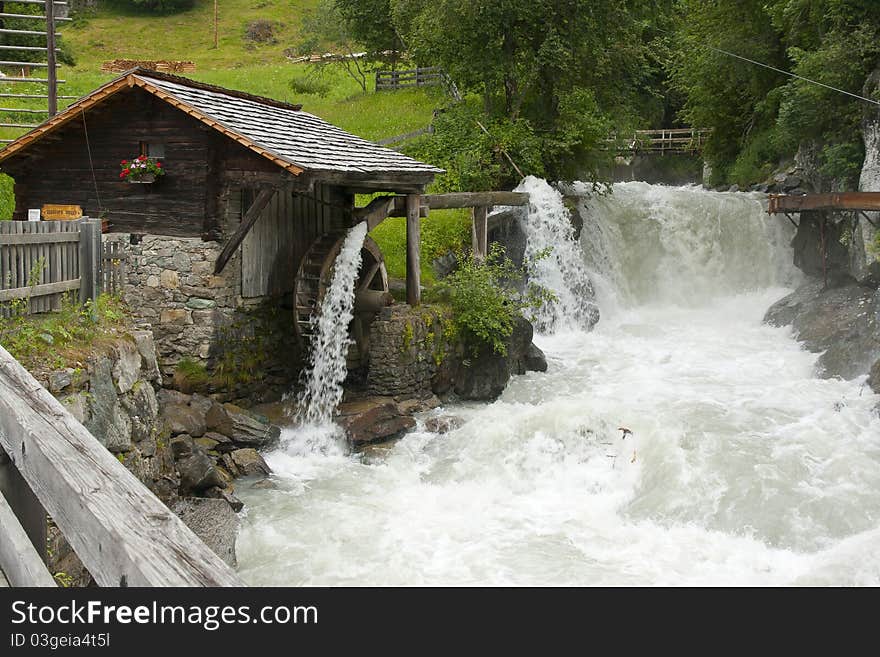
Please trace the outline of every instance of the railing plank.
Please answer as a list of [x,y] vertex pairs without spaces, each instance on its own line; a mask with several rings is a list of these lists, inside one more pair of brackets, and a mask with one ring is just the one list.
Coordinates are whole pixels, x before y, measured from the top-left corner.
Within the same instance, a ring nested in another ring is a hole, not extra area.
[[10,585],[17,587],[55,587],[57,584],[41,559],[4,496],[0,494],[0,566]]
[[[79,237],[78,233],[51,233],[35,232],[10,235],[0,235],[0,246],[18,244],[41,244],[52,243],[75,242],[79,242]],[[35,223],[37,229],[45,222]],[[15,222],[24,226],[26,222]]]
[[33,298],[62,293],[73,290],[80,290],[81,283],[81,279],[77,278],[72,280],[43,284],[38,284],[31,286],[0,290],[0,302],[4,302],[16,299]]
[[0,443],[88,570],[100,586],[237,586],[242,584],[237,575],[139,481],[4,349],[0,346]]

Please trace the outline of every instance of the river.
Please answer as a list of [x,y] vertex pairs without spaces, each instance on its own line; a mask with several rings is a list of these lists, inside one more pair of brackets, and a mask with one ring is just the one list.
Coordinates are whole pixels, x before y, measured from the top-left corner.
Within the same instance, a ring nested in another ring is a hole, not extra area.
[[[766,309],[799,282],[791,263],[789,222],[763,214],[759,196],[623,182],[608,198],[582,200],[583,227],[579,252],[595,286],[601,320],[589,333],[573,322],[556,322],[554,334],[535,336],[548,358],[548,372],[515,376],[501,398],[490,404],[456,404],[437,411],[461,416],[464,426],[443,436],[416,429],[391,446],[361,455],[297,449],[296,429],[285,429],[286,447],[266,456],[274,472],[270,485],[238,489],[248,508],[237,546],[241,577],[255,585],[880,585],[880,420],[871,410],[880,400],[861,381],[820,380],[812,375],[817,355],[804,352],[788,330],[762,324]],[[534,180],[532,194],[554,203],[550,188]]]

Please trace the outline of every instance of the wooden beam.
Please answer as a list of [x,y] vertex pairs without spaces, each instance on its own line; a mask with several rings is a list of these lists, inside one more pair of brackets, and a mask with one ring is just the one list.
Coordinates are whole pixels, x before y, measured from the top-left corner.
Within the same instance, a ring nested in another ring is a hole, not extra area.
[[444,209],[478,207],[509,206],[519,206],[528,205],[529,197],[528,193],[500,191],[492,191],[488,192],[467,192],[440,194],[425,195],[422,200],[423,204],[427,205],[432,209]]
[[231,257],[241,244],[247,234],[256,222],[262,211],[276,193],[274,189],[264,188],[259,193],[242,219],[241,224],[223,248],[216,262],[214,273],[216,275],[222,272]]
[[241,586],[242,582],[231,568],[225,563],[102,445],[4,349],[0,346],[0,444],[90,573],[100,586]]
[[487,218],[488,212],[485,206],[472,207],[472,246],[474,259],[482,261],[486,259],[487,253],[488,231]]
[[81,278],[71,279],[71,280],[52,283],[41,284],[25,287],[0,290],[0,302],[5,302],[17,299],[33,298],[67,292],[73,290],[80,290],[81,286]]
[[0,568],[10,584],[15,587],[55,587],[57,584],[31,542],[4,496],[0,493]]
[[353,214],[354,223],[362,221],[366,221],[368,226],[368,231],[372,230],[388,217],[394,208],[399,197],[389,196],[383,196],[372,199],[368,205],[364,207],[355,208]]
[[407,303],[414,307],[420,305],[420,223],[419,210],[421,197],[417,194],[411,194],[406,196],[407,213],[406,236],[407,249],[406,260],[406,289]]
[[797,195],[769,195],[768,214],[798,212],[805,210],[853,210],[876,211],[880,210],[880,192],[841,192],[832,193]]

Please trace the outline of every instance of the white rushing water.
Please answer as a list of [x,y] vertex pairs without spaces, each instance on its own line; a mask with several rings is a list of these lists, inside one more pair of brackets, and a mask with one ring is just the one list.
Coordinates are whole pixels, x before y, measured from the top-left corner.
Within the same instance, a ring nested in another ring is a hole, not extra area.
[[297,430],[288,434],[283,442],[287,452],[307,455],[314,453],[342,453],[344,436],[333,422],[333,415],[343,396],[342,384],[347,374],[346,358],[351,342],[348,332],[349,325],[352,320],[356,281],[362,258],[361,251],[367,232],[367,222],[360,222],[349,230],[334,264],[330,284],[322,300],[320,310],[311,317],[312,341],[308,366],[304,372],[302,391],[297,400]]
[[[870,411],[880,400],[859,381],[820,380],[812,376],[816,355],[803,351],[787,330],[761,324],[764,311],[798,281],[790,262],[788,222],[764,215],[753,196],[627,183],[616,185],[612,198],[587,201],[581,241],[597,290],[602,319],[593,331],[563,330],[536,339],[548,356],[549,371],[514,377],[502,397],[493,404],[463,404],[436,411],[460,415],[465,425],[444,436],[417,429],[372,459],[279,450],[269,456],[274,489],[239,489],[248,509],[237,547],[241,574],[251,584],[624,585],[880,585],[880,420]],[[623,440],[621,426],[634,432]]]

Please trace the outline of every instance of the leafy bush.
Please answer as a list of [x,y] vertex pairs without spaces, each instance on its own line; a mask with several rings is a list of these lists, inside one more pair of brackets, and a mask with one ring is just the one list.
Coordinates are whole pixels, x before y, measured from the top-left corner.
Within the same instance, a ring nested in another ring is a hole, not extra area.
[[483,261],[473,258],[471,254],[460,254],[459,267],[436,287],[438,296],[446,298],[452,307],[454,325],[459,333],[472,348],[474,352],[479,352],[481,346],[489,346],[499,355],[507,355],[507,340],[513,332],[516,317],[526,310],[540,307],[550,296],[549,291],[531,284],[525,293],[518,292],[515,285],[523,280],[523,273],[506,257],[503,247],[496,243],[492,243],[488,257]]
[[276,43],[276,39],[274,33],[275,26],[271,21],[263,19],[258,19],[248,23],[245,30],[245,39],[252,42],[259,43]]
[[322,97],[326,97],[331,90],[331,86],[329,82],[319,79],[315,76],[311,75],[303,78],[292,78],[289,84],[291,90],[297,94],[303,94],[316,95]]

